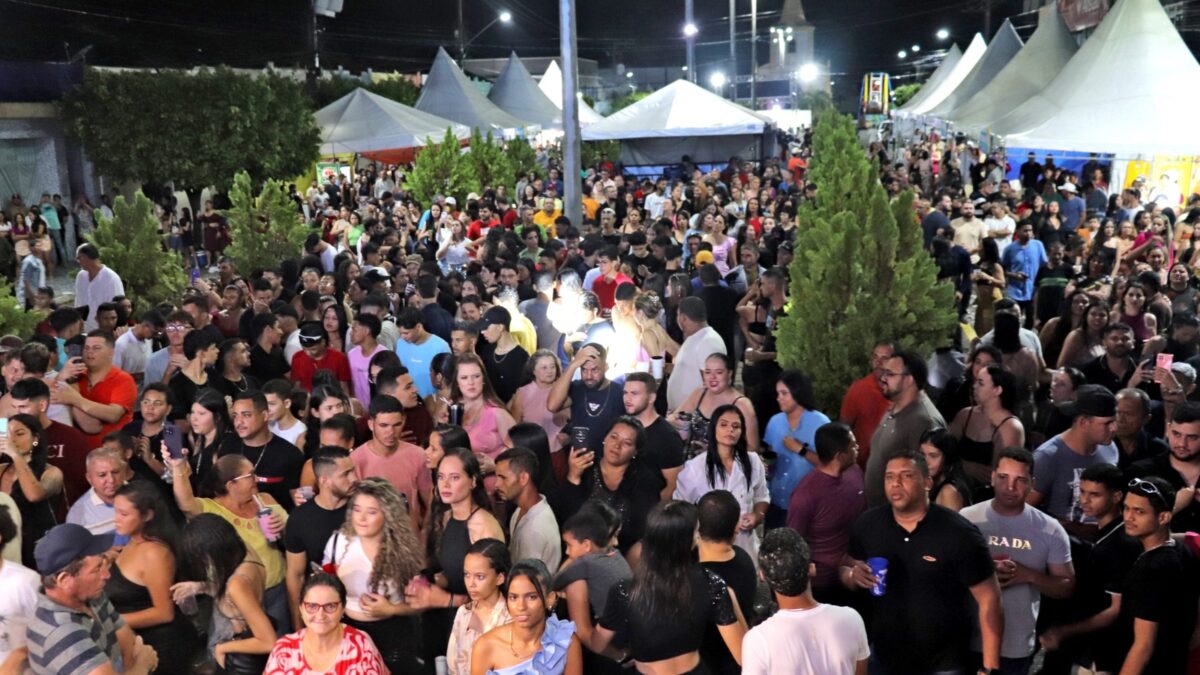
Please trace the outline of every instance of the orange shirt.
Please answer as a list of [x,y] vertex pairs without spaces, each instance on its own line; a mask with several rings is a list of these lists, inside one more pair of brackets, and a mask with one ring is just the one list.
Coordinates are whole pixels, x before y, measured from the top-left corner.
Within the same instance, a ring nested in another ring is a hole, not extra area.
[[78,382],[79,391],[83,397],[94,402],[106,405],[116,404],[124,408],[124,413],[120,419],[113,423],[103,424],[99,434],[86,435],[90,448],[98,447],[103,441],[104,436],[113,431],[119,430],[132,420],[132,412],[137,396],[137,386],[132,376],[117,367],[113,366],[104,379],[93,387],[90,384],[86,373],[81,376]]

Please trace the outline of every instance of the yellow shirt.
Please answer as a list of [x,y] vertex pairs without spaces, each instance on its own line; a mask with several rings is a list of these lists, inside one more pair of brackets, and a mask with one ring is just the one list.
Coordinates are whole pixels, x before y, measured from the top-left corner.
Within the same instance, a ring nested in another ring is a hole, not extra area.
[[[266,587],[270,588],[284,582],[286,569],[284,557],[280,549],[266,540],[260,528],[257,518],[248,519],[238,516],[214,500],[207,498],[198,498],[202,512],[216,514],[231,524],[246,545],[263,563],[266,570]],[[269,508],[287,520],[287,513],[279,504],[272,504]],[[279,536],[283,536],[282,531]]]
[[599,202],[590,197],[584,197],[582,201],[586,216],[590,220],[594,220],[599,207]]
[[509,330],[514,340],[531,356],[537,349],[537,338],[536,331],[530,320],[518,312],[512,312]]
[[552,239],[557,237],[555,224],[555,220],[562,215],[560,211],[556,209],[552,214],[546,214],[544,210],[538,210],[533,216],[534,225],[535,224],[542,228],[544,234]]

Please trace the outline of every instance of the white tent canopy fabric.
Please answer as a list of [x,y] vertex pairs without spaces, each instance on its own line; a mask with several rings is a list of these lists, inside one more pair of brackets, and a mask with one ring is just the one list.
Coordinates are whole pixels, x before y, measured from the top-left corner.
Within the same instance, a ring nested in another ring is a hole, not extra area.
[[984,54],[959,85],[940,103],[926,114],[934,117],[945,118],[952,117],[955,110],[970,101],[980,91],[987,86],[1004,67],[1021,51],[1023,43],[1010,21],[1006,19],[993,37]]
[[1046,89],[991,126],[994,133],[1005,135],[1009,147],[1107,153],[1127,158],[1157,154],[1200,155],[1200,133],[1196,133],[1194,117],[1200,106],[1200,67],[1158,0],[1119,0],[1089,39]]
[[[556,60],[549,64],[537,86],[547,98],[561,111],[563,106],[563,81],[562,72]],[[580,126],[586,126],[600,121],[605,118],[598,113],[579,96],[578,101],[578,110]]]
[[324,155],[343,153],[366,153],[396,150],[425,146],[428,139],[441,142],[448,127],[460,141],[469,137],[471,129],[446,119],[422,111],[359,88],[316,112],[315,119],[321,132],[322,143],[319,151]]
[[975,132],[985,129],[990,123],[1014,110],[1027,100],[1042,91],[1070,60],[1077,50],[1077,45],[1058,11],[1055,2],[1040,8],[1037,28],[1020,52],[980,91],[956,108],[948,117],[961,130]]
[[941,62],[917,93],[895,112],[902,116],[925,102],[949,75],[962,57],[962,51],[956,44],[952,44],[943,57]]
[[490,130],[506,137],[535,133],[537,129],[529,129],[530,124],[507,113],[488,100],[453,61],[443,48],[439,48],[436,57],[415,106],[419,110],[439,116],[485,132]]
[[495,82],[487,97],[493,103],[516,118],[536,123],[547,129],[562,129],[563,123],[561,110],[541,91],[533,78],[514,52],[510,56]]
[[923,115],[934,109],[954,91],[974,68],[987,50],[987,45],[983,37],[977,33],[959,60],[936,89],[932,90],[926,100],[907,109],[910,115]]

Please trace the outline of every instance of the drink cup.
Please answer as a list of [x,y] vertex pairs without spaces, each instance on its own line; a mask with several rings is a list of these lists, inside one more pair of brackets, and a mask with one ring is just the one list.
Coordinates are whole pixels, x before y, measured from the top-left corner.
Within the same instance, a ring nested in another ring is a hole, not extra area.
[[313,486],[302,486],[297,488],[297,492],[303,497],[306,502],[312,500],[315,494]]
[[888,568],[888,559],[881,557],[873,557],[866,560],[866,562],[877,579],[876,585],[870,589],[871,594],[875,596],[883,596],[886,592],[886,580]]
[[271,508],[263,506],[259,508],[257,515],[260,528],[263,535],[268,542],[275,542],[279,534],[272,532],[270,523],[271,513]]
[[650,373],[656,380],[661,381],[663,377],[664,365],[664,357],[652,357],[650,363]]

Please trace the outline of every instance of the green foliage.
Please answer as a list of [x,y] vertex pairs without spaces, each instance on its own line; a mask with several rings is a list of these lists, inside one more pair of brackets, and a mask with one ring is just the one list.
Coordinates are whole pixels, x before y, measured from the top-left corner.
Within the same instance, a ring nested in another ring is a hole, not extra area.
[[620,155],[620,142],[616,140],[608,140],[606,141],[585,141],[581,143],[581,166],[585,169],[589,167],[595,167],[600,161],[601,154],[606,154],[610,162],[617,163]]
[[414,84],[406,78],[375,79],[370,85],[363,85],[360,79],[349,77],[344,77],[336,76],[319,79],[314,103],[318,109],[341,98],[358,88],[364,88],[373,93],[409,106],[414,105],[420,93],[420,87]]
[[834,107],[833,101],[830,95],[823,91],[800,92],[797,96],[796,108],[800,110],[810,110],[814,115],[822,111],[828,110]]
[[266,180],[256,198],[253,193],[250,175],[244,171],[236,173],[229,194],[232,207],[222,213],[228,220],[231,242],[224,253],[245,273],[277,267],[282,259],[296,257],[311,229],[302,221],[294,201],[290,199],[285,182],[274,180]]
[[416,155],[412,170],[407,177],[406,186],[411,195],[421,204],[430,204],[434,195],[454,196],[460,204],[464,204],[465,195],[472,189],[468,172],[464,167],[465,163],[460,159],[460,143],[449,128],[440,144],[429,140],[425,148]]
[[512,180],[506,184],[511,188],[522,177],[532,172],[545,179],[546,173],[542,165],[538,163],[536,153],[527,140],[518,138],[506,143],[505,151],[513,171]]
[[635,91],[611,100],[610,105],[610,114],[614,113],[639,101],[649,96],[651,92],[637,92]]
[[176,71],[88,72],[84,80],[61,104],[61,113],[69,133],[82,142],[99,173],[115,180],[162,184],[173,182],[179,188],[193,193],[212,185],[224,191],[235,171],[246,170],[255,182],[274,176],[294,176],[307,172],[318,156],[319,131],[313,118],[311,103],[297,82],[272,74],[250,77],[223,67],[192,72]]
[[913,98],[922,87],[924,83],[909,83],[892,89],[892,105],[899,108]]
[[34,334],[37,324],[45,318],[44,312],[36,311],[26,311],[18,301],[12,286],[4,277],[0,276],[0,334],[7,335],[14,335],[25,338]]
[[912,208],[913,196],[906,192],[891,203],[879,181],[877,167],[867,160],[857,141],[853,120],[831,111],[817,115],[811,175],[818,186],[816,204],[804,206],[799,215],[795,259],[789,269],[791,306],[788,316],[781,320],[778,335],[778,360],[783,367],[803,369],[811,376],[817,400],[822,409],[838,411],[843,394],[852,382],[868,370],[871,350],[876,339],[898,339],[905,348],[924,355],[946,342],[956,323],[953,287],[937,283],[935,262],[922,248],[922,233]]
[[104,218],[99,210],[95,211],[97,226],[90,240],[99,248],[103,263],[115,271],[122,279],[126,293],[133,301],[136,307],[149,308],[161,302],[177,303],[187,281],[179,256],[164,249],[160,225],[154,215],[152,202],[139,191],[131,202],[119,195],[113,203],[113,219]]
[[469,191],[480,193],[487,188],[502,184],[508,186],[515,185],[514,166],[509,156],[503,147],[493,139],[492,132],[488,131],[485,137],[478,128],[474,128],[469,141],[469,151],[458,157],[460,173]]

